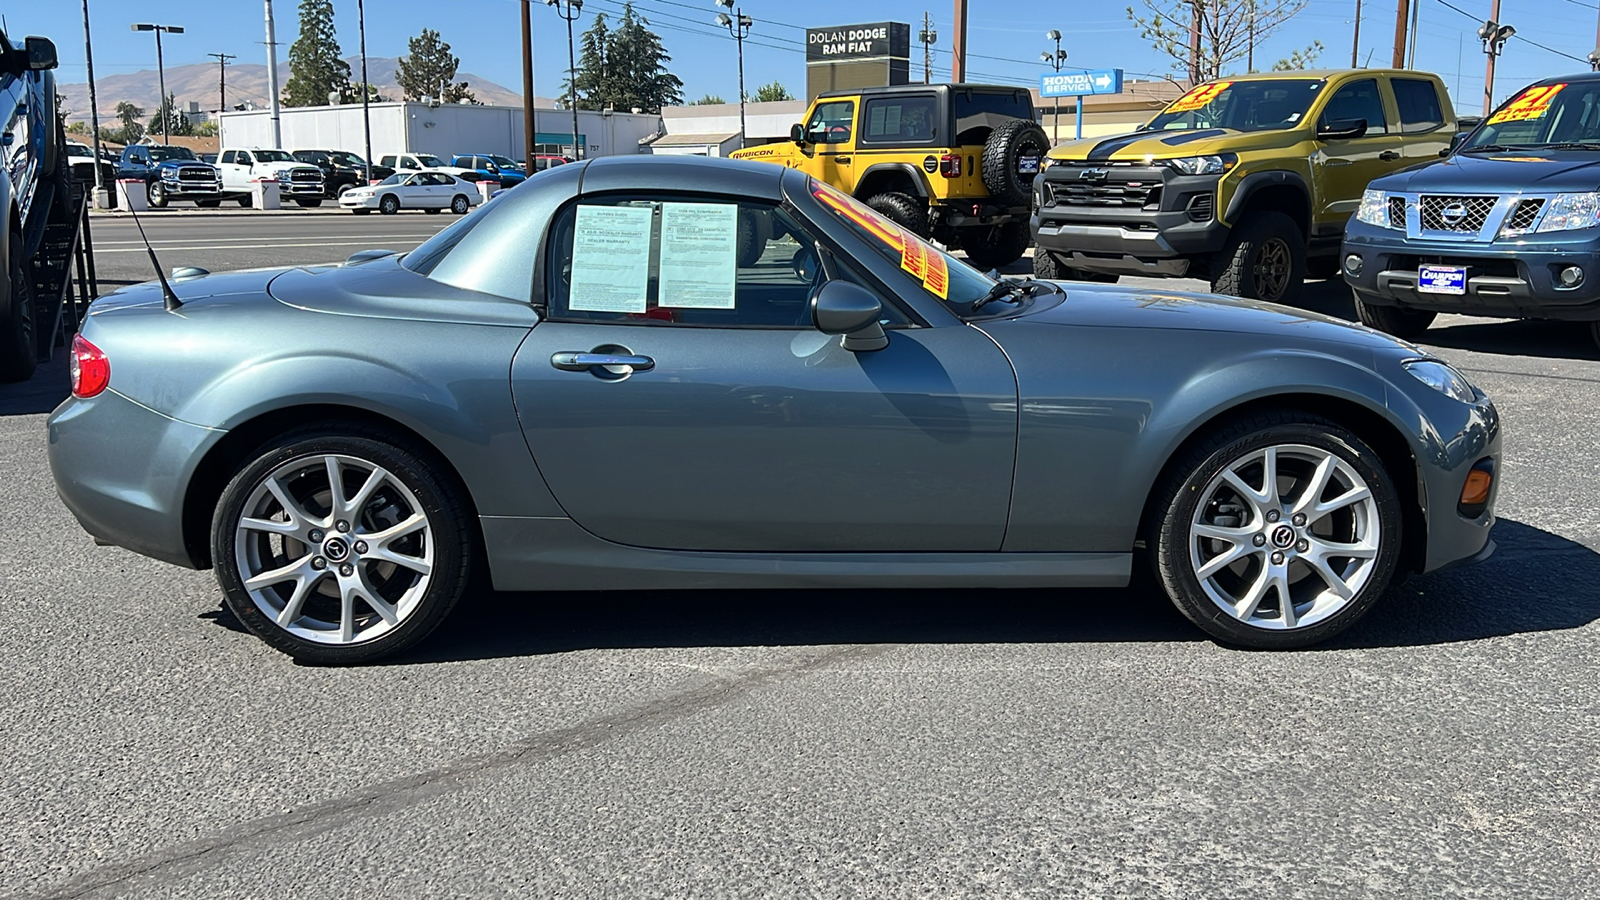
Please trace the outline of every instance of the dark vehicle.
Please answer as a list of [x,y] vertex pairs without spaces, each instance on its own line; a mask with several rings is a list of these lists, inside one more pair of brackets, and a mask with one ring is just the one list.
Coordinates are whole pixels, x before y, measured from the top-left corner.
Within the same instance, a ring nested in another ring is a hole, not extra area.
[[[76,344],[75,393],[48,420],[48,449],[59,496],[95,538],[182,566],[215,568],[231,612],[270,645],[305,660],[353,664],[402,649],[429,633],[461,598],[477,569],[499,590],[1120,586],[1147,564],[1180,611],[1220,641],[1266,648],[1298,647],[1331,636],[1364,615],[1398,571],[1425,572],[1488,554],[1501,434],[1495,406],[1453,368],[1405,343],[1325,316],[1237,298],[990,277],[797,169],[724,159],[608,157],[559,167],[505,192],[407,254],[366,250],[342,265],[206,275],[130,288],[97,299]],[[746,264],[740,237],[772,234]]]
[[1401,337],[1419,336],[1441,312],[1471,315],[1557,319],[1585,323],[1600,344],[1600,74],[1585,73],[1538,82],[1524,90],[1487,117],[1439,163],[1372,181],[1347,229],[1342,252],[1343,275],[1356,294],[1356,310],[1363,323]]
[[63,130],[56,112],[55,47],[47,38],[28,36],[23,47],[14,46],[0,30],[0,126],[3,130],[0,163],[0,265],[6,277],[0,279],[0,382],[21,381],[31,377],[36,367],[41,314],[35,302],[33,270],[30,261],[42,242],[53,211],[64,204],[68,177]]
[[[325,198],[336,199],[349,189],[368,186],[367,165],[361,156],[346,151],[334,150],[301,149],[291,151],[291,155],[299,162],[316,166],[323,171],[325,187]],[[392,168],[374,164],[370,168],[372,182],[380,181],[395,173]]]
[[160,209],[172,201],[183,200],[192,201],[202,207],[216,207],[231,194],[224,192],[220,168],[201,161],[188,147],[156,144],[133,144],[124,148],[120,159],[118,177],[122,179],[136,178],[144,181],[150,206]]

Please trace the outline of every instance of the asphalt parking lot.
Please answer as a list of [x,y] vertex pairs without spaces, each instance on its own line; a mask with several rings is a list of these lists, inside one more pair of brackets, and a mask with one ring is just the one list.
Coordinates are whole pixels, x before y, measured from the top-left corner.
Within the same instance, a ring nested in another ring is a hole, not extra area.
[[[8,485],[0,504],[0,747],[0,895],[35,897],[1281,897],[1600,897],[1600,688],[1594,651],[1600,623],[1600,355],[1581,326],[1444,317],[1425,342],[1496,398],[1506,430],[1497,555],[1482,565],[1414,579],[1391,590],[1370,616],[1328,645],[1296,653],[1237,652],[1208,642],[1148,591],[961,591],[487,595],[471,597],[431,640],[391,664],[344,670],[299,667],[240,630],[211,578],[92,544],[55,497],[46,463],[44,415],[65,392],[59,363],[25,386],[0,386],[0,453]],[[170,216],[145,219],[163,263],[220,270],[290,262],[333,262],[370,245],[407,250],[453,216]],[[127,219],[96,219],[98,270],[108,285],[149,278],[148,263]],[[1349,318],[1349,295],[1333,282],[1309,288],[1306,306]]]

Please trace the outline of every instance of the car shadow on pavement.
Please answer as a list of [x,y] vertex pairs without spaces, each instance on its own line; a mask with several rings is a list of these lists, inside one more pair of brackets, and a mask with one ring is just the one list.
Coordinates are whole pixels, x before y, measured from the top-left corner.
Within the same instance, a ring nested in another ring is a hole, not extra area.
[[1573,360],[1600,360],[1600,347],[1593,338],[1590,323],[1547,320],[1518,320],[1477,322],[1430,329],[1422,339],[1426,344],[1490,354]]
[[[1110,590],[769,590],[561,593],[488,593],[467,597],[433,637],[391,661],[396,664],[421,664],[609,649],[907,643],[947,644],[1181,642],[1205,640],[1203,633],[1183,619],[1159,591],[1146,587]],[[1483,564],[1416,577],[1391,589],[1364,620],[1316,650],[1341,650],[1447,644],[1519,634],[1580,628],[1600,619],[1600,551],[1515,521],[1501,520],[1493,531],[1500,550]],[[226,610],[202,615],[236,631],[241,627]]]
[[39,365],[32,378],[25,382],[10,384],[0,384],[0,417],[42,414],[50,412],[70,395],[70,386],[66,348],[57,348],[51,361]]

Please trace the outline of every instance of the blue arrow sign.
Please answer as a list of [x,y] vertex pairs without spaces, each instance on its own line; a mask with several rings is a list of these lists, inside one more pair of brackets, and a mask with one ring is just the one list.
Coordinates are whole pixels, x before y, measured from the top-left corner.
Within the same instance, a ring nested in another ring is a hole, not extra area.
[[1107,70],[1073,72],[1047,73],[1041,76],[1040,93],[1042,97],[1056,97],[1122,93],[1123,69]]

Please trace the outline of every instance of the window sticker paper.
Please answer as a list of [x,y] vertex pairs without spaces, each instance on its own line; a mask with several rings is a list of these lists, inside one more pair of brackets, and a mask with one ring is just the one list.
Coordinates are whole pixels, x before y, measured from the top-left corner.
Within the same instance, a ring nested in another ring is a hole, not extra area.
[[739,208],[736,204],[674,203],[663,203],[659,274],[659,306],[679,308],[735,309]]
[[649,268],[641,258],[650,248],[653,211],[648,207],[604,206],[579,206],[575,221],[569,309],[576,311],[643,313],[647,308]]
[[1220,81],[1198,86],[1192,89],[1170,105],[1164,112],[1169,113],[1187,112],[1198,110],[1210,104],[1221,93],[1230,86],[1232,82],[1226,81]]
[[1494,124],[1512,121],[1520,121],[1541,118],[1548,113],[1551,101],[1567,84],[1558,84],[1546,86],[1529,88],[1514,100],[1488,118],[1488,124]]

